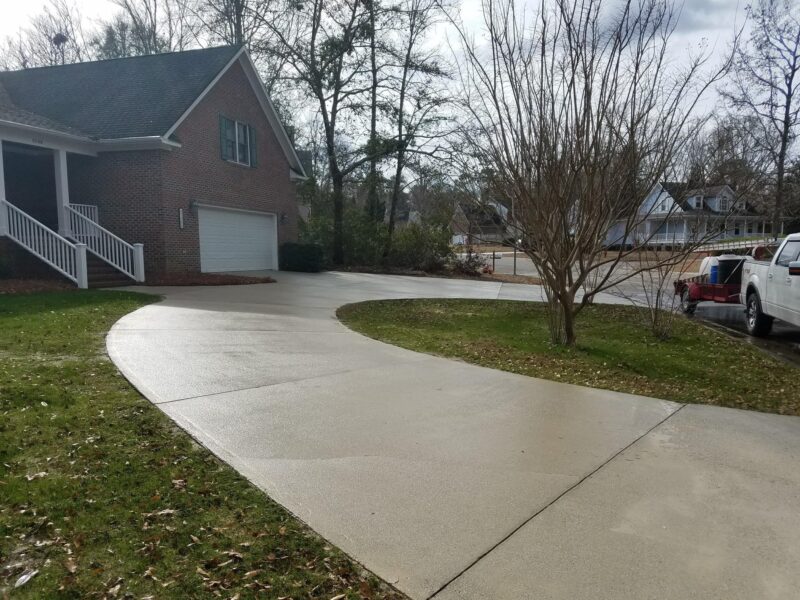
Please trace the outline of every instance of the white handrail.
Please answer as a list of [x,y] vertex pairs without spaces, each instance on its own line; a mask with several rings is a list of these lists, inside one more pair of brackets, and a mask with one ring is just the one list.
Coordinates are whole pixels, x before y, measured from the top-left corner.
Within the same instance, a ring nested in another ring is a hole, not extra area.
[[70,203],[70,206],[82,215],[98,224],[99,222],[99,210],[97,205],[80,204]]
[[86,247],[83,243],[73,244],[29,215],[7,201],[0,199],[0,233],[7,236],[82,288],[88,288],[88,278],[86,260]]
[[138,282],[144,282],[143,246],[139,244],[129,244],[77,210],[71,205],[67,205],[67,212],[69,219],[71,237],[80,242],[86,244],[87,249],[98,257],[128,276]]

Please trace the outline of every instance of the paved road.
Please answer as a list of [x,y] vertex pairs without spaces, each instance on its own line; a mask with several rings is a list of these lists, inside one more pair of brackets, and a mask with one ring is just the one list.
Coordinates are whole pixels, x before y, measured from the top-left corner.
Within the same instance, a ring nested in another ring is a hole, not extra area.
[[800,520],[797,513],[800,502],[800,419],[670,402],[538,380],[402,350],[361,336],[340,325],[333,312],[340,304],[372,298],[422,297],[529,298],[535,287],[345,273],[306,275],[280,273],[276,284],[234,287],[153,289],[167,300],[138,310],[117,323],[108,336],[109,354],[125,375],[152,401],[197,439],[331,541],[414,598],[471,599],[788,598],[800,590]]
[[698,306],[694,317],[722,327],[727,332],[768,352],[773,355],[786,361],[800,366],[800,329],[776,320],[770,335],[765,338],[757,338],[749,336],[746,330],[743,305],[728,305],[709,303],[702,303]]

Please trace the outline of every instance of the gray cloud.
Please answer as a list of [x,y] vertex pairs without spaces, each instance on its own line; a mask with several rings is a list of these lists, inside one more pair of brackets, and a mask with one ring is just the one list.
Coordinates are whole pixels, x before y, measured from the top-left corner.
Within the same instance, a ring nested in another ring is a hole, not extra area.
[[744,2],[737,0],[685,0],[677,25],[677,32],[686,33],[725,29],[733,29],[738,17],[738,25],[743,19]]

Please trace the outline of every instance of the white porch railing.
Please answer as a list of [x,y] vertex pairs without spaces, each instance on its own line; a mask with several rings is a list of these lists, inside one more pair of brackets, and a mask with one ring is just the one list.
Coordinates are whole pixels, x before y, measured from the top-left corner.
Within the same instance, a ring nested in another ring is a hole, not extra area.
[[95,222],[95,223],[99,223],[99,213],[98,206],[94,205],[82,204],[78,204],[70,203],[70,206],[76,211],[85,217]]
[[143,244],[129,244],[101,226],[95,221],[86,216],[72,205],[67,205],[67,211],[71,235],[74,239],[86,245],[87,249],[100,258],[126,275],[138,282],[144,282]]
[[0,235],[6,235],[13,240],[82,288],[88,288],[88,276],[86,258],[86,245],[82,243],[72,243],[7,201],[0,198]]

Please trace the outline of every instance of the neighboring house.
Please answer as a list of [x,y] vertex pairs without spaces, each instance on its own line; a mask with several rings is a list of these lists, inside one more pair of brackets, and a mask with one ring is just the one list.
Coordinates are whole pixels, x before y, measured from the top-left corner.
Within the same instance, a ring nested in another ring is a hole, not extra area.
[[505,209],[498,204],[488,203],[480,205],[467,203],[459,203],[456,207],[450,225],[452,232],[452,243],[456,245],[468,245],[484,243],[502,243],[508,238],[503,215]]
[[0,73],[0,256],[14,276],[40,273],[45,263],[85,288],[88,273],[110,268],[128,281],[187,272],[222,272],[278,269],[278,244],[297,238],[297,210],[294,181],[304,178],[304,169],[266,93],[247,51],[231,46]]
[[626,235],[626,223],[621,221],[611,228],[606,239],[606,246],[653,244],[680,244],[707,239],[716,241],[769,234],[770,230],[769,220],[763,215],[759,214],[743,200],[737,198],[732,188],[726,185],[711,186],[699,189],[690,189],[685,184],[673,183],[662,183],[656,185],[641,204],[638,214],[633,221],[636,227]]

